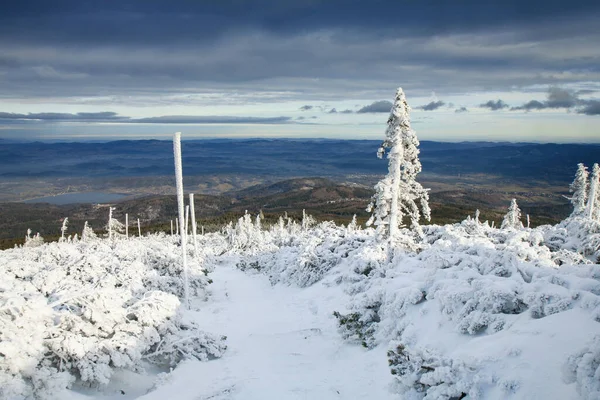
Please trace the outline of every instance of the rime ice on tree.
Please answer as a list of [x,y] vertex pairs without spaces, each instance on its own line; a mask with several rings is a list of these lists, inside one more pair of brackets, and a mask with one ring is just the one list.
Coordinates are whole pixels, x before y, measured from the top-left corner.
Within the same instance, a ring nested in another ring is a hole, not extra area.
[[[411,222],[410,226],[420,237],[422,233],[419,223],[420,217],[430,220],[430,209],[428,203],[428,192],[416,180],[416,176],[422,169],[418,156],[419,152],[418,148],[419,142],[415,133],[410,127],[410,107],[407,102],[402,88],[398,88],[388,122],[385,139],[378,151],[378,157],[382,158],[388,148],[389,171],[386,177],[375,186],[376,191],[368,208],[368,212],[374,211],[367,224],[369,226],[374,223],[379,234],[385,234],[388,225],[390,238],[395,237],[405,215],[409,217]],[[416,203],[420,201],[421,211]]]
[[63,223],[61,229],[61,239],[59,240],[64,241],[65,239],[65,234],[67,230],[68,222],[68,217],[65,217],[63,221]]
[[579,163],[577,171],[574,180],[570,186],[570,191],[574,194],[569,198],[574,208],[573,211],[572,216],[583,216],[585,212],[588,188],[588,175],[587,167],[585,167],[583,163]]
[[600,167],[596,162],[593,166],[592,171],[590,178],[589,191],[589,195],[587,201],[587,205],[586,214],[588,218],[594,220],[599,221],[600,219]]
[[115,218],[113,218],[113,211],[116,209],[113,207],[109,207],[109,219],[107,224],[105,228],[107,230],[109,239],[115,238],[115,237],[124,232],[125,228],[124,224],[123,224]]
[[85,221],[84,227],[81,236],[82,241],[87,241],[92,240],[97,238],[97,236],[94,232],[93,230],[88,223],[88,221]]
[[501,225],[501,229],[513,228],[514,229],[520,229],[524,227],[521,221],[521,211],[517,204],[516,199],[512,199],[509,207],[508,212],[505,216]]

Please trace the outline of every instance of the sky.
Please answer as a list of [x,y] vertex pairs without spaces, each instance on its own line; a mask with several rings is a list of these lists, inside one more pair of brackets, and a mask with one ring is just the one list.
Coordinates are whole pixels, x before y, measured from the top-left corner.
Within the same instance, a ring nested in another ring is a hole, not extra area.
[[0,139],[35,140],[75,140],[168,138],[180,130],[183,138],[220,137],[308,137],[350,139],[382,139],[395,90],[402,86],[412,107],[412,126],[421,140],[461,141],[470,140],[600,143],[600,1],[517,0],[491,1],[471,0],[196,0],[104,0],[24,0],[3,2],[0,18]]

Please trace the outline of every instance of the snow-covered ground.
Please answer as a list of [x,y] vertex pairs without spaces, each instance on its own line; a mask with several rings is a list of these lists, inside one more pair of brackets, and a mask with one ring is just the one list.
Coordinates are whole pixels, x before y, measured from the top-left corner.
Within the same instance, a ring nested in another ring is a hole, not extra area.
[[213,274],[212,299],[189,316],[213,331],[227,333],[228,351],[220,359],[205,363],[194,361],[179,367],[167,383],[141,399],[148,400],[159,400],[171,398],[175,392],[180,400],[216,399],[258,399],[382,399],[395,398],[387,389],[391,376],[385,360],[385,348],[370,351],[344,342],[336,330],[336,322],[330,310],[343,308],[348,297],[338,288],[328,288],[318,284],[308,288],[301,288],[278,285],[273,287],[265,276],[244,274],[229,262],[217,268]]
[[288,220],[266,230],[247,215],[218,233],[198,237],[200,254],[188,245],[192,302],[190,311],[179,306],[183,293],[180,248],[177,238],[162,235],[134,238],[69,240],[45,245],[32,239],[26,247],[0,252],[0,398],[10,400],[27,398],[80,400],[185,399],[600,399],[600,223],[573,217],[554,227],[496,229],[472,217],[455,225],[424,227],[421,240],[404,230],[396,242],[382,241],[374,230],[305,220],[301,225]]

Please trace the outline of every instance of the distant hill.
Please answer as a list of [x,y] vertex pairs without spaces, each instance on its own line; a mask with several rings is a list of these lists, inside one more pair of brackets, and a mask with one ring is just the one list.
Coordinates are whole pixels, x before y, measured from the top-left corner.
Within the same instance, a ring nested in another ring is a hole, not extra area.
[[[333,177],[354,174],[385,174],[386,162],[375,157],[381,141],[365,140],[327,140],[237,139],[233,140],[200,140],[183,142],[183,167],[185,176],[238,174],[283,178],[311,176]],[[136,141],[117,141],[102,143],[77,142],[65,143],[0,143],[0,178],[45,178],[84,177],[99,178],[171,176],[173,172],[172,143],[168,141],[140,140]],[[559,182],[570,181],[578,162],[589,164],[600,161],[600,145],[471,142],[451,143],[422,141],[420,148],[424,173],[447,175],[487,173],[513,179],[532,179]]]
[[[235,221],[247,211],[254,215],[262,211],[266,218],[265,224],[275,223],[283,213],[300,220],[303,210],[321,220],[333,220],[339,223],[347,224],[355,213],[360,223],[364,223],[368,217],[365,209],[373,193],[372,187],[349,183],[337,183],[327,178],[296,178],[269,184],[261,184],[222,195],[195,195],[196,216],[200,226],[204,226],[207,231],[214,231],[231,221]],[[465,186],[441,185],[430,194],[433,222],[439,224],[462,221],[467,215],[473,215],[476,209],[481,209],[483,219],[494,220],[499,223],[511,198],[517,197],[524,214],[531,214],[533,225],[560,221],[571,211],[568,202],[559,192],[547,192],[547,187],[515,192],[515,188],[499,186],[493,190],[488,188],[473,190]],[[69,217],[68,234],[80,233],[86,220],[97,231],[102,231],[108,219],[108,205],[76,204],[63,205],[12,203],[0,203],[0,248],[11,247],[25,236],[27,229],[38,232],[47,239],[55,239],[59,236],[62,218]],[[170,222],[178,215],[175,195],[160,195],[135,198],[115,203],[114,217],[124,223],[125,213],[129,214],[132,235],[137,233],[137,219],[139,218],[144,232],[160,230],[170,232]]]

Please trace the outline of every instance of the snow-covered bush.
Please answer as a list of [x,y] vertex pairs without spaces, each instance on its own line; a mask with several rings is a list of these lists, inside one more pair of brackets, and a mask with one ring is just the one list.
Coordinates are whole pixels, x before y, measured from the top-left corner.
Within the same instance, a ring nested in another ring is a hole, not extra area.
[[[116,369],[138,369],[143,360],[174,365],[183,358],[191,357],[203,360],[221,355],[225,348],[223,338],[203,332],[194,323],[182,320],[179,298],[182,294],[181,262],[177,257],[178,249],[174,243],[162,234],[128,241],[110,241],[96,240],[53,243],[31,248],[27,247],[0,252],[0,341],[0,398],[14,399],[49,396],[77,380],[93,385],[107,383]],[[192,283],[195,293],[200,295],[209,280],[197,265],[193,265]]]
[[84,241],[89,241],[94,240],[98,237],[97,236],[91,227],[88,223],[88,221],[85,221],[83,230],[81,236],[81,240]]
[[583,398],[591,400],[600,398],[600,336],[595,336],[586,347],[569,357],[564,369],[566,380],[569,383],[576,383],[577,391]]
[[[594,363],[587,354],[593,351],[593,344],[583,353],[577,353],[583,344],[580,339],[574,339],[561,328],[564,323],[585,326],[600,336],[600,267],[597,263],[597,223],[580,217],[570,218],[556,226],[543,226],[532,229],[494,229],[477,217],[452,225],[423,227],[423,239],[420,243],[410,242],[411,234],[407,232],[405,241],[413,246],[379,241],[379,236],[374,229],[355,230],[324,223],[307,230],[293,228],[282,223],[260,234],[261,251],[237,248],[238,266],[267,274],[271,282],[307,286],[321,281],[326,285],[340,285],[351,300],[345,309],[332,310],[343,338],[370,349],[380,346],[389,347],[388,357],[396,388],[406,399],[499,398],[526,398],[536,391],[545,374],[560,374],[564,365],[569,365],[572,380],[578,385],[581,393],[596,393],[589,389]],[[533,346],[541,346],[545,349],[560,346],[576,356],[569,363],[557,353],[547,365],[540,365],[527,350]],[[506,371],[498,369],[497,365],[506,365]]]
[[44,243],[44,239],[40,236],[39,231],[35,236],[31,236],[31,230],[29,229],[27,230],[27,234],[25,237],[24,247],[35,247],[40,246]]

